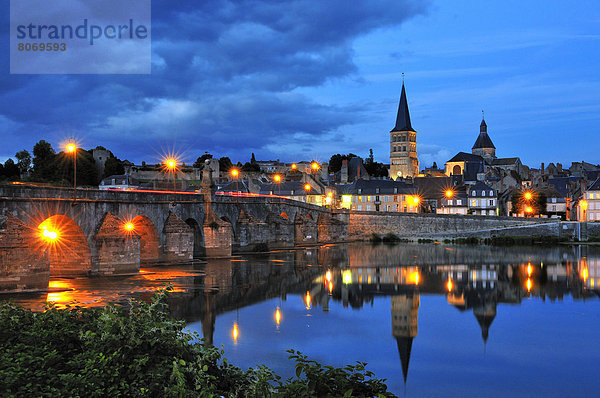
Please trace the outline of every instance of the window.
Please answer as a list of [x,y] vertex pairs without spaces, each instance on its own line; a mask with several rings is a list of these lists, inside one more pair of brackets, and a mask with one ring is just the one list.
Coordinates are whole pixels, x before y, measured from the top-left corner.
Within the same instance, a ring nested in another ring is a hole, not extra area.
[[358,211],[362,210],[362,205],[357,205],[357,210],[360,210]]
[[486,191],[482,191],[482,195],[480,196],[486,196]]
[[394,189],[394,194],[397,194],[397,190],[399,189],[395,188]]
[[365,201],[370,202],[371,200],[371,196],[369,196],[371,195],[367,196],[367,200]]
[[366,210],[369,211],[371,210],[371,205],[366,205]]
[[556,198],[552,198],[551,201],[552,203],[556,203]]
[[362,193],[362,189],[359,188],[357,193],[360,194]]
[[492,190],[491,192],[490,190],[489,195],[489,196],[493,196],[494,195]]
[[471,196],[476,196],[476,191],[471,191]]
[[462,200],[461,199],[457,199],[456,204],[458,205],[462,205]]
[[379,194],[380,192],[380,188],[376,188],[376,192],[374,193]]
[[490,201],[489,199],[489,204],[490,206],[494,206],[494,201],[492,198]]
[[453,200],[451,199],[448,200],[448,205],[451,206],[453,205]]
[[477,200],[475,199],[474,198],[471,202],[471,206],[474,207],[478,206],[477,205]]

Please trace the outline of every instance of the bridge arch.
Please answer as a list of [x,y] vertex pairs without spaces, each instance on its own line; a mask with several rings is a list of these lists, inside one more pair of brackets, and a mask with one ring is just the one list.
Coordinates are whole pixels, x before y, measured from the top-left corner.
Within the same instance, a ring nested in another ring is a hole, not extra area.
[[205,245],[203,233],[199,223],[193,218],[189,218],[185,220],[186,224],[190,226],[193,229],[194,235],[193,257],[200,257],[205,255],[205,251],[204,246]]
[[92,271],[90,246],[82,229],[72,218],[64,215],[53,215],[44,220],[36,226],[36,233],[43,250],[45,250],[48,256],[50,272],[50,276],[60,276],[78,274],[87,274]]
[[140,262],[154,262],[160,260],[160,239],[155,224],[147,217],[143,215],[137,215],[132,221],[135,227],[135,231],[140,237]]

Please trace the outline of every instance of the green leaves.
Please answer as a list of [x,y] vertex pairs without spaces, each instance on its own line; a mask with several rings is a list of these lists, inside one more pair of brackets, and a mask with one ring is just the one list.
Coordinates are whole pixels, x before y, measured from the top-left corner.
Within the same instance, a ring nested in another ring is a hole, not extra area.
[[340,397],[371,396],[392,397],[382,380],[374,379],[372,373],[365,370],[365,363],[336,368],[319,364],[297,351],[289,350],[290,358],[295,361],[296,377],[284,381],[269,368],[262,366],[244,371],[230,364],[223,356],[224,350],[198,343],[198,335],[184,332],[185,322],[170,318],[167,301],[168,289],[154,296],[150,303],[131,301],[126,308],[110,305],[100,309],[88,309],[77,307],[59,309],[49,304],[43,312],[36,313],[7,303],[0,303],[0,390],[11,396],[80,396],[93,397],[116,396],[139,397],[155,396],[174,397]]

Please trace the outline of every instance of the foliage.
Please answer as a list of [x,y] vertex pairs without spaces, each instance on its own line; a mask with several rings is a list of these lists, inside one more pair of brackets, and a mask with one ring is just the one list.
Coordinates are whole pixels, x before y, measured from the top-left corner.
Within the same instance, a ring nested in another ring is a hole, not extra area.
[[213,157],[213,155],[209,153],[206,153],[199,157],[198,157],[196,161],[194,162],[193,167],[196,168],[203,169],[205,164],[205,160],[214,158]]
[[41,140],[33,146],[33,180],[37,181],[46,182],[52,181],[56,171],[56,154],[50,143],[49,143],[44,140]]
[[349,160],[355,157],[357,157],[358,156],[352,153],[348,153],[350,154],[344,155],[338,154],[332,155],[329,161],[328,166],[328,172],[331,173],[335,173],[341,170],[343,160]]
[[526,207],[531,207],[532,210],[531,215],[535,215],[546,214],[547,196],[542,192],[533,192],[531,200],[526,199],[523,191],[517,191],[512,194],[511,198],[512,208],[512,213],[517,214],[524,212]]
[[31,166],[32,159],[31,155],[28,151],[24,149],[24,150],[17,152],[15,156],[17,160],[17,163],[20,173],[23,174],[27,173],[30,170]]
[[241,170],[247,172],[259,172],[260,170],[260,165],[259,167],[258,163],[253,163],[247,162],[242,166]]
[[219,349],[199,343],[197,334],[183,331],[185,322],[169,317],[166,291],[155,295],[150,302],[132,301],[125,307],[110,305],[102,308],[88,309],[75,306],[59,309],[49,303],[44,312],[37,313],[5,302],[0,304],[0,391],[9,396],[84,396],[88,397],[111,396],[144,397],[148,396],[181,397],[223,397],[354,396],[370,396],[393,397],[382,380],[373,378],[373,374],[365,369],[365,363],[339,368],[325,366],[310,360],[298,352],[291,351],[291,359],[296,360],[296,377],[284,381],[269,369],[262,366],[244,371],[228,363]]
[[365,160],[364,166],[367,171],[371,177],[388,177],[389,172],[387,167],[383,163],[375,162],[374,159],[373,151],[371,148],[369,157]]
[[231,168],[233,165],[229,157],[221,157],[219,160],[219,165],[220,171],[224,172],[228,172]]
[[3,169],[3,177],[4,177],[10,180],[18,180],[20,176],[20,173],[19,168],[14,162],[11,158],[8,158],[4,164]]

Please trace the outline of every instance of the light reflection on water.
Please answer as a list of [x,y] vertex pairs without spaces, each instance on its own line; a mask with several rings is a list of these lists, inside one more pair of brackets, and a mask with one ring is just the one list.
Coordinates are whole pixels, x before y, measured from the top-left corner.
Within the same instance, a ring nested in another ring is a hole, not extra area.
[[337,366],[364,360],[378,377],[387,378],[390,389],[399,395],[414,396],[564,396],[596,395],[590,380],[595,380],[595,364],[600,355],[600,343],[596,337],[600,324],[600,304],[597,297],[600,274],[600,251],[594,248],[560,247],[512,247],[508,248],[430,245],[400,245],[396,246],[356,244],[274,252],[270,254],[211,260],[206,264],[198,263],[146,268],[139,275],[106,278],[54,279],[49,294],[12,298],[17,302],[39,309],[45,299],[64,305],[74,299],[84,306],[104,305],[109,302],[122,302],[131,297],[147,299],[168,281],[175,289],[170,302],[174,315],[183,318],[211,344],[224,345],[227,358],[242,368],[266,364],[284,376],[291,376],[294,370],[285,349],[297,349],[317,360]]

